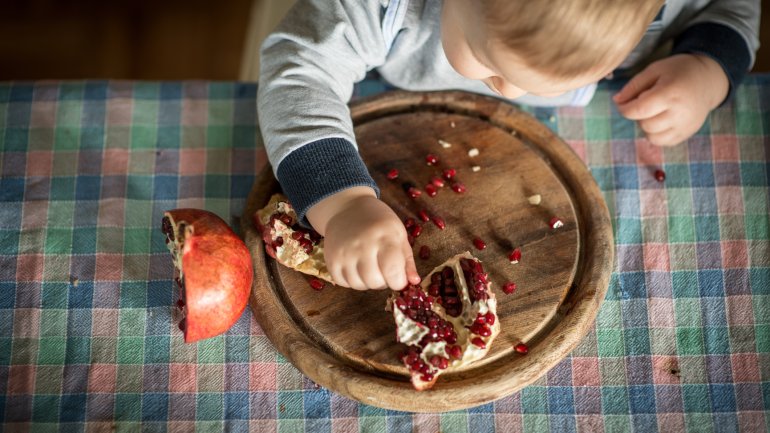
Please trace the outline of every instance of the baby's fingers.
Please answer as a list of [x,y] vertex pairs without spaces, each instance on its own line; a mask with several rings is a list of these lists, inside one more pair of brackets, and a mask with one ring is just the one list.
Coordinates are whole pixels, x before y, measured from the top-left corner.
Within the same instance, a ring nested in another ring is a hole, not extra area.
[[409,283],[414,284],[419,284],[421,280],[416,268],[413,252],[411,247],[408,242],[404,242],[402,246],[404,252],[404,256],[406,269],[406,276]]
[[362,291],[367,290],[367,287],[363,280],[359,274],[356,263],[351,264],[343,269],[343,276],[350,286],[353,289]]
[[358,263],[357,269],[360,276],[368,289],[384,289],[386,286],[386,281],[382,274],[377,258],[376,253],[369,257],[362,258]]
[[647,134],[653,134],[660,133],[672,128],[675,124],[673,115],[670,111],[666,111],[651,118],[643,119],[638,122],[641,129]]
[[402,290],[407,284],[407,277],[405,271],[405,259],[400,248],[394,246],[390,248],[384,248],[379,252],[378,259],[380,269],[388,287],[394,290]]

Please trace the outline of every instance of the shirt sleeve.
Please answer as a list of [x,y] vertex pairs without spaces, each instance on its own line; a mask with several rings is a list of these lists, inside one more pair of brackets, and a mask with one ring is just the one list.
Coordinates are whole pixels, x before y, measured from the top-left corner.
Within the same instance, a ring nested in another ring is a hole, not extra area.
[[760,11],[760,0],[716,0],[712,2],[691,21],[683,32],[675,38],[671,54],[687,53],[702,54],[714,59],[723,69],[730,83],[730,91],[726,100],[733,94],[735,87],[739,84],[754,63],[756,52],[759,46],[758,35]]
[[308,209],[327,196],[353,186],[370,186],[379,194],[377,186],[369,174],[358,153],[348,106],[355,82],[362,80],[368,70],[384,63],[387,52],[380,21],[385,9],[379,0],[299,0],[273,33],[268,36],[261,48],[261,64],[257,104],[259,122],[269,161],[283,190],[295,208],[301,222],[308,226],[305,216]]

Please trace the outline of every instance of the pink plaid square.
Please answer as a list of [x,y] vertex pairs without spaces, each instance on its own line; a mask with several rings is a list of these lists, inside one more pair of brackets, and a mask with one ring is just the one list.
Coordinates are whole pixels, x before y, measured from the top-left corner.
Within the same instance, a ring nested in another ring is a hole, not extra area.
[[104,281],[120,281],[122,278],[122,272],[123,268],[122,266],[123,256],[119,254],[98,254],[96,257],[96,263],[95,280]]
[[92,335],[96,337],[115,337],[118,332],[119,310],[115,309],[94,308],[92,315]]
[[656,270],[668,272],[670,269],[670,265],[669,248],[668,244],[658,243],[647,243],[643,245],[644,262],[645,270],[649,271]]
[[740,160],[737,136],[733,135],[711,135],[712,153],[714,161],[738,162]]
[[25,201],[23,204],[23,216],[21,228],[25,231],[29,230],[45,228],[48,224],[48,210],[49,202],[45,201]]
[[114,364],[97,363],[90,366],[88,377],[88,391],[92,393],[114,393],[116,389],[116,372],[117,366]]
[[728,269],[743,268],[749,268],[749,263],[747,245],[746,241],[722,241],[721,243],[722,261],[724,268]]
[[761,378],[759,367],[759,361],[756,353],[731,354],[731,362],[734,381],[737,383],[745,382],[752,383],[760,382]]
[[169,388],[171,392],[196,392],[197,388],[197,365],[193,363],[171,363],[169,371]]
[[667,196],[665,190],[661,189],[642,189],[639,191],[640,197],[640,211],[642,217],[659,217],[668,215]]
[[13,338],[32,338],[37,339],[40,335],[40,320],[41,310],[37,308],[20,308],[15,310],[13,318]]
[[27,156],[27,160],[26,167],[27,165],[26,176],[43,176],[48,177],[52,175],[52,163],[53,153],[49,151],[30,151]]
[[38,282],[42,281],[44,265],[44,254],[22,254],[18,256],[17,262],[16,279],[19,282]]
[[650,320],[650,327],[657,328],[671,328],[675,327],[675,319],[673,301],[672,299],[664,298],[650,298],[648,301],[648,312]]
[[637,164],[645,166],[661,166],[663,161],[663,151],[662,147],[653,145],[646,139],[639,139],[635,141],[636,148]]
[[36,101],[31,107],[29,126],[31,128],[53,128],[56,124],[56,119],[57,103],[52,101]]
[[725,186],[716,188],[717,207],[720,215],[730,214],[737,215],[743,215],[745,211],[744,208],[742,188],[737,186]]
[[130,126],[132,121],[133,105],[133,100],[126,98],[116,98],[110,99],[106,102],[106,121],[108,126]]
[[127,174],[129,155],[128,149],[118,148],[109,148],[104,151],[102,163],[102,175],[123,175]]
[[180,175],[190,176],[191,175],[202,175],[205,173],[206,165],[206,153],[205,149],[179,149],[179,167]]
[[186,99],[182,101],[181,124],[185,126],[204,126],[207,124],[208,116],[208,101],[204,99]]
[[750,325],[754,325],[752,295],[735,295],[726,297],[727,317],[729,326]]
[[266,363],[257,362],[249,364],[249,389],[252,391],[275,391],[277,388],[277,368],[275,363]]
[[584,140],[568,140],[567,143],[572,148],[582,161],[586,162],[586,146]]
[[32,394],[34,390],[35,378],[35,365],[11,365],[10,368],[8,380],[8,395]]
[[674,356],[661,356],[655,355],[652,357],[653,371],[653,380],[654,384],[678,384],[680,383],[678,359]]
[[598,358],[588,357],[576,357],[572,359],[573,386],[600,386],[600,375]]

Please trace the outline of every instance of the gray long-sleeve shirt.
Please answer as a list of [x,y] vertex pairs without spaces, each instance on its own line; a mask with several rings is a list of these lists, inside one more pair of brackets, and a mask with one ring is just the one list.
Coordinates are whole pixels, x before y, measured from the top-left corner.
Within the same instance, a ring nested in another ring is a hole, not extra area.
[[[262,45],[258,105],[259,122],[270,163],[285,193],[296,208],[301,221],[310,207],[325,197],[350,187],[363,185],[378,189],[358,154],[348,106],[354,84],[363,79],[367,71],[376,68],[384,79],[396,86],[408,90],[432,90],[459,89],[495,96],[482,82],[465,78],[453,70],[444,55],[439,32],[442,0],[299,0],[287,16]],[[758,44],[760,0],[668,0],[638,45],[620,67],[629,68],[643,61],[663,42],[673,40],[673,53],[689,52],[708,55],[722,65],[733,89],[737,85],[753,63]],[[595,83],[556,98],[547,99],[526,95],[513,101],[533,105],[586,105],[593,95]]]

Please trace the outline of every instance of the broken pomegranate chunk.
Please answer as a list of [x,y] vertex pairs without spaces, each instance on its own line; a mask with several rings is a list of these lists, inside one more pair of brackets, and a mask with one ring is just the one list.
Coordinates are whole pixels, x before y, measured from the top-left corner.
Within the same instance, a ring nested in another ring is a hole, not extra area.
[[512,294],[516,289],[516,284],[513,282],[508,282],[503,285],[502,289],[504,293],[508,294]]
[[428,154],[426,157],[426,163],[431,166],[435,165],[438,163],[438,159],[436,155],[432,154]]
[[400,292],[394,292],[389,301],[397,326],[396,335],[398,341],[409,346],[401,358],[410,373],[413,386],[418,390],[428,389],[433,385],[440,374],[466,365],[483,357],[500,329],[496,315],[496,301],[486,274],[480,262],[467,252],[454,257],[434,269],[422,282],[420,286],[410,285]]
[[509,255],[508,258],[511,264],[518,264],[521,258],[521,252],[519,248],[515,248]]
[[514,346],[514,350],[518,353],[523,355],[528,353],[528,346],[525,344],[521,342],[520,342]]
[[399,172],[397,169],[393,168],[388,171],[387,175],[386,175],[389,180],[393,180],[397,178],[398,178]]
[[549,221],[549,226],[553,229],[557,229],[563,227],[564,223],[563,224],[562,220],[557,217],[552,217]]
[[184,307],[183,313],[186,317],[179,324],[184,333],[185,342],[189,343],[218,335],[226,331],[239,319],[247,304],[252,284],[253,270],[251,256],[247,247],[222,219],[210,212],[198,209],[176,209],[165,212],[162,222],[162,229],[168,240],[167,244],[177,271],[181,294],[178,304]]
[[317,278],[311,278],[309,281],[310,286],[315,290],[319,291],[323,289],[325,285],[325,282]]

